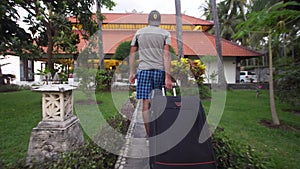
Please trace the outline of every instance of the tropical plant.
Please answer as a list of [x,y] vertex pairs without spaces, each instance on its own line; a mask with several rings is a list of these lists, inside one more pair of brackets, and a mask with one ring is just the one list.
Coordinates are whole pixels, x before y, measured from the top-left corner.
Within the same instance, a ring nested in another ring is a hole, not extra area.
[[180,80],[182,86],[187,85],[188,85],[188,77],[193,77],[198,85],[202,85],[204,80],[205,69],[206,69],[205,65],[199,60],[193,60],[186,58],[182,58],[179,60],[173,60],[171,63],[171,74],[174,79],[179,80]]
[[228,16],[240,15],[239,14],[244,18],[242,19],[247,20],[246,15],[245,9],[247,6],[247,1],[249,0],[226,0],[225,2],[227,7],[228,7],[229,11],[228,9]]
[[45,79],[46,83],[47,86],[48,84],[48,83],[51,78],[51,73],[49,67],[47,67],[43,70],[38,70],[38,74],[37,72],[36,75],[39,75],[43,78],[41,79]]
[[201,16],[203,16],[207,19],[205,20],[213,20],[212,11],[211,13],[212,9],[211,0],[205,0],[205,3],[201,5],[198,9],[202,11],[203,11],[203,15]]
[[[236,32],[236,25],[242,21],[243,21],[242,15],[241,14],[236,12],[230,13],[230,5],[227,4],[231,2],[226,1],[222,1],[215,5],[217,5],[218,14],[220,31],[220,35],[221,37],[231,41],[233,40],[233,37],[232,37]],[[204,11],[203,17],[204,16],[205,16],[207,20],[213,20],[213,14],[212,5],[212,1],[211,0],[207,1],[204,1],[207,3],[198,8],[201,9]],[[211,33],[215,33],[216,30],[214,28],[210,30]]]
[[236,32],[236,25],[242,21],[243,21],[242,15],[238,14],[228,14],[229,8],[226,4],[226,3],[227,2],[223,1],[218,4],[218,13],[220,25],[220,36],[223,38],[231,41],[234,38],[232,37]]
[[277,35],[282,35],[290,30],[284,26],[289,23],[293,25],[297,25],[297,21],[300,17],[300,11],[286,9],[290,5],[299,5],[299,3],[293,2],[288,3],[278,3],[274,5],[269,8],[264,9],[258,12],[254,12],[248,15],[248,20],[240,24],[238,27],[240,30],[236,36],[237,38],[246,34],[250,32],[254,32],[262,34],[265,38],[268,37],[269,61],[270,81],[269,79],[270,97],[270,103],[273,120],[273,122],[276,126],[280,124],[277,114],[276,109],[274,98],[273,71],[273,50],[272,45],[274,37],[281,37]]

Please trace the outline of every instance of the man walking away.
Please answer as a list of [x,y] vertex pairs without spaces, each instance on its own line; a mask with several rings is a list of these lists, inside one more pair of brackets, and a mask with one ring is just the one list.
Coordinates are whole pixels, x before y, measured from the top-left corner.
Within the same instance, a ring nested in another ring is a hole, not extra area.
[[[129,62],[130,66],[130,75],[129,80],[131,84],[135,83],[135,77],[137,80],[137,85],[136,89],[137,95],[137,99],[143,99],[143,104],[142,113],[145,127],[148,138],[149,136],[149,113],[148,113],[151,94],[152,90],[157,89],[162,89],[163,84],[168,88],[172,88],[172,83],[170,75],[170,67],[171,63],[170,52],[171,37],[170,32],[160,28],[159,27],[161,23],[161,16],[159,12],[155,10],[150,12],[148,18],[148,22],[149,26],[138,30],[133,38],[131,45]],[[135,54],[138,50],[139,56],[139,63],[136,75],[134,68]]]

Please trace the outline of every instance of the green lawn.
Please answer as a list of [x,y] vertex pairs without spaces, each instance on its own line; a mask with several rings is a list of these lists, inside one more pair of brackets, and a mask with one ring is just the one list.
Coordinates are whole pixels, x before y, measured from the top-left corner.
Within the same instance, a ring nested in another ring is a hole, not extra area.
[[[272,120],[269,103],[269,95],[268,91],[261,91],[263,92],[257,100],[255,97],[255,90],[232,90],[227,92],[227,97],[225,109],[219,126],[225,128],[225,130],[231,138],[243,144],[247,144],[253,147],[265,157],[272,157],[278,169],[299,169],[300,163],[300,116],[283,110],[290,108],[285,104],[276,102],[277,112],[281,123],[290,125],[299,130],[298,131],[294,131],[282,129],[272,129],[261,125],[259,121],[263,119],[268,120]],[[208,112],[210,101],[203,101],[206,112]]]
[[80,120],[85,136],[85,138],[95,136],[98,132],[100,127],[105,126],[103,125],[107,122],[106,118],[107,119],[114,117],[118,112],[120,112],[122,106],[127,101],[129,97],[129,93],[127,92],[115,92],[111,93],[107,92],[97,92],[97,94],[92,96],[91,99],[94,100],[100,101],[99,105],[95,104],[81,104],[80,101],[88,100],[88,99],[85,94],[80,91],[75,91],[74,94],[74,107],[75,113]]
[[[269,98],[268,91],[263,91],[263,93],[257,100],[255,97],[255,91],[232,90],[227,92],[227,99],[225,109],[220,124],[225,130],[231,138],[245,144],[249,144],[264,156],[273,158],[278,169],[298,169],[300,164],[300,149],[299,145],[300,141],[300,131],[289,131],[282,129],[270,129],[259,124],[261,119],[271,120],[271,114],[269,106]],[[36,126],[41,119],[41,94],[36,92],[28,91],[21,91],[19,92],[0,93],[0,103],[1,107],[0,112],[0,136],[0,159],[5,163],[13,163],[22,158],[26,157],[31,129]],[[118,112],[114,105],[114,101],[119,103],[117,107],[128,97],[128,93],[117,93],[114,98],[113,102],[109,93],[102,92],[96,95],[97,100],[102,101],[99,108],[105,118],[113,116]],[[285,104],[277,102],[277,110],[282,123],[291,125],[295,128],[300,129],[300,116],[282,110],[290,108]],[[75,97],[75,101],[86,98],[82,93],[76,93]],[[206,99],[203,103],[206,110],[208,112],[210,101]],[[88,110],[92,106],[80,106],[84,109]]]
[[21,158],[25,158],[27,152],[30,134],[33,127],[36,127],[42,116],[41,111],[41,94],[36,92],[26,91],[16,92],[0,93],[0,104],[1,108],[0,111],[0,136],[0,159],[5,163],[12,163]]
[[[15,92],[0,93],[0,106],[1,104],[0,113],[0,136],[0,160],[6,164],[11,163],[15,163],[19,159],[26,158],[27,151],[32,128],[36,127],[39,122],[42,118],[42,105],[41,107],[42,99],[41,101],[42,93],[34,92],[27,90],[23,91]],[[80,120],[82,121],[87,120],[84,124],[90,124],[86,126],[94,126],[98,125],[96,129],[99,129],[99,124],[102,121],[96,121],[99,117],[100,113],[102,119],[107,119],[114,116],[118,113],[119,108],[128,98],[128,92],[115,92],[113,96],[118,99],[112,100],[112,95],[107,92],[98,92],[95,96],[97,100],[101,101],[101,104],[97,105],[83,105],[75,106],[75,111],[83,110],[82,111]],[[77,105],[76,101],[86,99],[86,97],[83,93],[76,91],[74,95],[74,101],[76,105]],[[91,136],[84,131],[85,138]],[[88,116],[92,114],[92,115],[96,115],[98,117]],[[90,114],[83,115],[86,111]],[[118,105],[119,106],[114,106],[114,102]]]

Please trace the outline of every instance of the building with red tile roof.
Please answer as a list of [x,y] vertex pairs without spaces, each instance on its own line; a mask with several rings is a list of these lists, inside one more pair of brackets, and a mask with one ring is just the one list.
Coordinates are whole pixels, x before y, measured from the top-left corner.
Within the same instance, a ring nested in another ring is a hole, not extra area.
[[[140,13],[103,13],[105,18],[103,21],[103,47],[106,60],[107,59],[111,58],[114,54],[117,48],[122,42],[131,40],[138,28],[139,29],[148,26],[148,14]],[[199,57],[200,59],[205,56],[211,56],[216,58],[217,54],[215,46],[215,36],[206,32],[213,27],[213,23],[205,20],[182,14],[182,26],[183,30],[182,34],[184,53],[185,57],[195,58]],[[262,53],[249,49],[227,40],[221,38],[223,60],[225,71],[225,75],[228,83],[235,83],[239,81],[240,60],[245,58],[258,57],[263,55]],[[176,18],[175,14],[161,14],[161,25],[160,27],[170,31],[172,38],[171,44],[177,54],[176,29]],[[77,24],[76,18],[69,18],[73,25],[73,29],[79,33],[81,30],[81,26]],[[217,71],[216,61],[213,63],[205,63],[207,64],[211,64],[211,70],[207,70],[207,76]],[[88,41],[81,38],[78,48],[79,52],[83,50]]]
[[[104,53],[107,54],[114,54],[115,46],[124,41],[131,40],[136,30],[144,27],[148,25],[148,14],[134,13],[104,13],[103,29]],[[182,16],[183,34],[184,51],[186,56],[191,56],[216,55],[215,44],[215,37],[207,32],[209,30],[213,27],[213,23],[208,21],[197,18],[183,14]],[[244,47],[232,42],[228,41],[224,39],[221,39],[222,48],[224,57],[255,57],[260,56],[263,54]],[[170,31],[173,39],[172,44],[175,50],[177,49],[176,38],[176,16],[173,14],[162,14],[162,18],[161,27]],[[76,26],[76,18],[70,18],[70,21],[74,24],[73,28],[80,30],[80,26]],[[86,42],[83,38],[78,46],[79,52]]]
[[[215,25],[212,22],[182,14],[182,26],[183,30],[182,34],[184,53],[185,57],[200,59],[206,64],[206,76],[207,82],[212,82],[209,76],[217,72],[217,54],[215,46],[215,36],[207,32]],[[122,42],[131,40],[138,29],[148,26],[148,14],[140,13],[103,13],[105,18],[102,23],[103,29],[103,48],[105,56],[105,61],[109,60],[114,54],[117,48]],[[235,83],[239,81],[240,64],[240,60],[243,59],[262,56],[262,53],[255,51],[226,40],[221,38],[223,61],[226,79],[228,83]],[[61,63],[67,65],[71,70],[75,60],[88,45],[90,41],[83,38],[83,33],[81,29],[81,25],[78,24],[77,18],[73,17],[69,18],[73,26],[74,33],[78,34],[80,41],[77,45],[78,50],[78,54],[59,52],[53,52],[53,59],[59,59]],[[45,58],[40,58],[38,62],[31,60],[22,60],[14,65],[12,63],[12,67],[19,66],[21,71],[19,79],[22,81],[33,80],[33,73],[38,69],[42,69],[45,67],[46,55]],[[172,37],[171,44],[177,54],[176,29],[176,18],[175,14],[161,14],[161,27],[169,31],[170,31]],[[211,56],[210,61],[204,60],[205,56]],[[32,74],[32,78],[25,77]],[[91,63],[97,63],[97,59]],[[45,52],[48,48],[43,48]],[[95,14],[93,19],[96,19]]]

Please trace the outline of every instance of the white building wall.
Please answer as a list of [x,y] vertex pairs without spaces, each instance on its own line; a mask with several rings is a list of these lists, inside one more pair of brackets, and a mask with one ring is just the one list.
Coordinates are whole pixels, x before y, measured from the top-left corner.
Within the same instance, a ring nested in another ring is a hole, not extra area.
[[232,84],[236,83],[236,58],[234,57],[225,57],[224,59],[223,57],[223,62],[225,70],[225,74],[226,80],[228,84]]
[[[226,81],[228,83],[236,83],[236,58],[234,57],[225,57],[223,58],[224,70]],[[206,70],[205,75],[206,73],[206,78],[204,83],[217,83],[217,81],[218,77],[216,75],[215,81],[211,78],[213,73],[218,73],[217,62],[217,57],[215,57],[215,58],[213,61],[211,60],[208,62],[203,61],[206,66]]]
[[[0,58],[4,58],[5,59],[0,59],[0,64],[11,63],[2,67],[2,73],[5,74],[12,74],[16,76],[16,79],[10,83],[17,84],[27,84],[27,82],[25,82],[21,81],[21,70],[20,66],[21,60],[20,62],[20,57],[16,56],[12,56],[10,55],[3,57],[4,56],[0,56]],[[38,70],[41,69],[41,64],[45,62],[38,61],[34,61],[34,73],[38,73]],[[34,75],[34,82],[30,82],[32,83],[36,83],[40,82],[40,76],[38,75]]]
[[34,74],[35,72],[34,78],[34,82],[41,82],[42,80],[40,77],[40,75],[36,75],[36,73],[39,73],[39,71],[37,71],[42,69],[42,64],[46,62],[36,61],[34,61]]
[[217,64],[217,58],[213,56],[210,57],[213,57],[208,60],[210,61],[206,61],[202,60],[203,64],[204,63],[206,67],[205,75],[205,79],[204,83],[217,83],[217,78],[218,80],[217,75],[214,79],[213,76],[213,74],[217,74],[218,73]]
[[[16,79],[10,83],[19,84],[25,84],[28,82],[21,82],[20,77],[21,72],[20,71],[20,58],[17,56],[6,56],[5,59],[0,59],[0,64],[11,63],[2,67],[2,73],[5,74],[14,74],[16,77]],[[227,83],[236,83],[236,58],[234,57],[225,57],[223,59],[225,74],[226,79]],[[209,63],[204,62],[206,66],[206,77],[210,77],[209,76],[213,73],[217,73],[218,72],[217,67],[217,59],[216,59]],[[42,69],[42,66],[41,66],[44,62],[39,61],[35,61],[34,64],[34,73],[38,73],[38,70]],[[41,83],[41,80],[39,75],[34,75],[34,76],[35,81],[30,83]],[[206,78],[204,83],[212,83],[212,79],[209,80]],[[0,57],[3,58],[3,57],[4,56]]]
[[[4,57],[2,56],[0,56],[1,60],[0,58],[0,62],[1,66],[3,64],[9,63],[10,64],[1,67],[2,69],[2,73],[5,74],[12,74],[16,76],[16,79],[13,81],[10,82],[14,84],[18,81],[20,81],[20,58],[16,56],[13,56],[9,55]],[[5,59],[2,59],[3,58]]]

